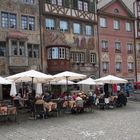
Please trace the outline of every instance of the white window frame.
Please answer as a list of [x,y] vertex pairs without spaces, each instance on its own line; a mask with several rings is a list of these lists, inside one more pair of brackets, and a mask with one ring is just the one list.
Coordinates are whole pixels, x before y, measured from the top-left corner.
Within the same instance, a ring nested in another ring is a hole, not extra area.
[[52,59],[59,59],[59,48],[57,47],[52,47]]
[[92,26],[90,25],[85,25],[85,34],[90,36],[91,34],[92,36]]
[[132,62],[128,62],[128,71],[131,70],[133,70],[134,66],[134,63]]
[[96,62],[96,53],[91,53],[90,56],[90,63],[95,64]]
[[103,28],[107,27],[107,19],[103,17],[100,17],[100,27],[105,27]]
[[59,49],[59,59],[65,59],[65,55],[66,51],[65,53],[65,48],[61,47]]
[[108,41],[107,40],[103,40],[102,39],[101,44],[102,49],[108,49]]
[[116,62],[115,68],[116,66],[116,71],[121,71],[121,62]]
[[60,28],[60,31],[63,32],[67,32],[68,30],[68,22],[64,20],[60,20],[59,24]]
[[120,28],[120,21],[115,19],[113,23],[113,26],[115,30],[119,30]]
[[130,22],[126,22],[125,25],[126,30],[127,32],[131,32],[132,30],[132,24]]
[[117,41],[115,43],[115,50],[119,50],[120,52],[121,48],[121,42]]
[[80,34],[81,32],[81,24],[79,23],[73,23],[73,33],[76,34]]
[[45,22],[46,20],[46,24],[45,25],[47,30],[54,30],[55,28],[55,20],[51,18],[46,18]]

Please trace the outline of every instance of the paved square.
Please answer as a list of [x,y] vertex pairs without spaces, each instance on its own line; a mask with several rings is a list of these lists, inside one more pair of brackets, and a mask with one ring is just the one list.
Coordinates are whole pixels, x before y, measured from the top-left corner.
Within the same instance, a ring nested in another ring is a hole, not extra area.
[[129,101],[126,107],[119,108],[107,110],[96,110],[92,113],[87,113],[75,115],[69,115],[69,114],[58,117],[58,118],[54,117],[44,120],[29,120],[25,118],[22,119],[24,120],[18,119],[18,123],[11,122],[5,123],[7,124],[2,123],[0,126],[0,140],[140,140],[140,102],[137,102]]

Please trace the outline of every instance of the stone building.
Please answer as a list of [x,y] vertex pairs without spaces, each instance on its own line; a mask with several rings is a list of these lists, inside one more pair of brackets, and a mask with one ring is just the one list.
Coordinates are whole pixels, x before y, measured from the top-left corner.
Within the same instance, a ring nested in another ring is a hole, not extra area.
[[43,71],[53,74],[67,70],[85,74],[89,76],[98,77],[99,75],[98,55],[97,34],[97,21],[96,4],[96,0],[50,0],[42,1],[40,0],[40,6],[42,26],[41,30],[42,46],[42,55],[43,67]]
[[0,75],[6,76],[12,74],[20,72],[32,68],[39,69],[41,68],[40,51],[40,38],[39,17],[39,10],[38,1],[36,0],[0,0]]
[[107,3],[101,4],[106,1],[100,1],[98,7],[98,21],[99,25],[98,26],[99,42],[99,46],[100,66],[100,76],[104,76],[110,74],[111,74],[128,79],[128,80],[132,81],[136,80],[136,75],[135,71],[136,67],[135,62],[135,47],[134,26],[134,21],[135,19],[133,14],[130,10],[124,3],[122,0],[114,0],[112,1],[108,1]]

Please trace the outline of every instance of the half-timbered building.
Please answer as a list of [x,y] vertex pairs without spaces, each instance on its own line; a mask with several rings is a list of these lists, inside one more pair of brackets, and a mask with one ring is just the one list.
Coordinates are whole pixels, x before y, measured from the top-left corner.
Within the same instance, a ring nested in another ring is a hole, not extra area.
[[42,25],[41,31],[42,45],[42,52],[43,70],[53,74],[63,71],[68,70],[86,74],[90,76],[94,76],[94,77],[98,76],[98,57],[97,34],[97,21],[96,4],[96,0],[50,0],[42,1],[40,0],[40,13],[42,21],[41,25]]

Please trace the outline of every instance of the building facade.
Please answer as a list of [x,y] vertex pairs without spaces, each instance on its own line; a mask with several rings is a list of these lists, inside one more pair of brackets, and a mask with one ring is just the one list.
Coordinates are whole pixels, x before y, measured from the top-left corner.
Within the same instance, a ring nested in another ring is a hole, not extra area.
[[33,68],[38,69],[42,68],[41,67],[40,52],[40,40],[39,19],[39,10],[38,1],[36,0],[0,0],[0,75],[5,76],[20,72],[26,70]]
[[42,55],[43,67],[43,71],[53,74],[67,70],[85,74],[89,76],[98,77],[99,75],[98,55],[97,34],[97,20],[96,5],[96,1],[94,0],[50,0],[42,1],[40,0],[40,4],[42,23],[42,29],[41,33],[42,43]]
[[132,81],[136,80],[136,74],[135,67],[136,69],[135,60],[135,49],[134,28],[134,17],[132,13],[126,6],[122,0],[114,0],[109,2],[103,6],[99,8],[98,13],[98,22],[99,46],[100,66],[100,77],[110,74],[112,74],[129,80]]

